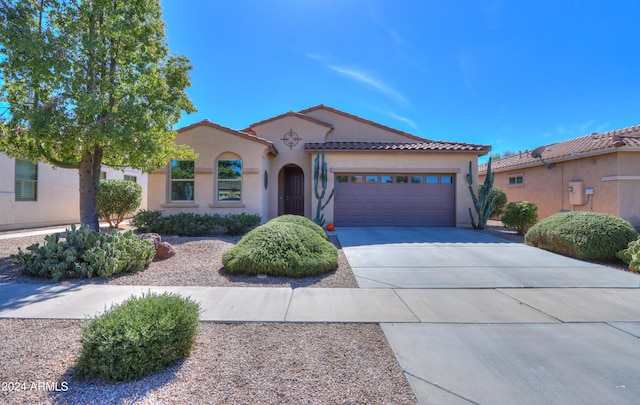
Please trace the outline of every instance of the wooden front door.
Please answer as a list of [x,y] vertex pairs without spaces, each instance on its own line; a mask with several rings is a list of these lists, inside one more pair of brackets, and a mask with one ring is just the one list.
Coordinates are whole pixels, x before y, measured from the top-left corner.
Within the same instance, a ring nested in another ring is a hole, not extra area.
[[288,166],[284,168],[284,214],[291,214],[304,216],[304,174],[301,168],[297,166]]

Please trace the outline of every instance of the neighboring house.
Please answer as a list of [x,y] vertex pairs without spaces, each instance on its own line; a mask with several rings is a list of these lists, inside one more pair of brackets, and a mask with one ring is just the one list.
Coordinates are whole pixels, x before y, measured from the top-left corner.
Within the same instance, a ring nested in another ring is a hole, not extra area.
[[[79,183],[78,170],[55,168],[48,164],[41,162],[34,163],[29,161],[10,158],[4,154],[0,154],[0,217],[0,230],[5,230],[52,225],[67,225],[79,222]],[[146,201],[147,175],[135,170],[127,169],[123,171],[103,167],[100,178],[107,179],[123,179],[137,182],[143,187],[143,200],[140,208],[146,207]]]
[[428,140],[322,105],[296,112],[289,112],[251,125],[243,130],[235,130],[205,120],[178,130],[177,143],[190,146],[199,155],[195,161],[173,161],[164,168],[149,174],[148,209],[161,209],[168,215],[180,212],[209,213],[257,213],[265,220],[284,214],[294,214],[314,218],[317,202],[313,188],[313,163],[316,153],[324,150],[329,172],[326,197],[336,183],[335,197],[323,211],[327,223],[332,222],[339,226],[470,226],[468,210],[472,205],[467,182],[469,162],[473,163],[473,173],[477,173],[477,157],[489,153],[490,146]]
[[[569,211],[591,211],[611,214],[624,218],[636,227],[640,227],[640,125],[603,133],[596,133],[541,147],[533,151],[526,151],[492,162],[492,169],[495,173],[494,185],[505,192],[509,201],[530,201],[538,205],[538,214],[541,219],[558,212]],[[485,180],[487,168],[486,164],[479,167],[479,181]]]

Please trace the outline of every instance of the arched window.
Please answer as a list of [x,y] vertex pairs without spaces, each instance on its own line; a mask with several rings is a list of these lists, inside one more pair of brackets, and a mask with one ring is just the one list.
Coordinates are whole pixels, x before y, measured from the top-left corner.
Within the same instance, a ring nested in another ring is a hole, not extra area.
[[231,154],[223,154],[217,162],[217,196],[216,200],[221,202],[230,201],[242,201],[242,160]]

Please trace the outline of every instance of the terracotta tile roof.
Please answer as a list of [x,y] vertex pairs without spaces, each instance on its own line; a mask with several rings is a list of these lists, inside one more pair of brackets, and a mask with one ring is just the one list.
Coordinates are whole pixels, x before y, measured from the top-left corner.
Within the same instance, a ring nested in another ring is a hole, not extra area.
[[436,141],[428,141],[424,142],[331,142],[305,143],[305,151],[318,151],[322,150],[335,151],[389,151],[444,152],[474,152],[483,155],[490,151],[490,146],[464,143]]
[[289,116],[295,117],[327,127],[329,129],[333,129],[333,125],[314,118],[310,117],[298,112],[289,111],[289,112],[270,118],[252,124],[247,128],[241,131],[249,133],[255,133],[252,127],[254,127]]
[[259,137],[254,134],[251,134],[244,131],[239,131],[217,124],[212,122],[207,119],[201,121],[179,129],[176,131],[179,133],[201,126],[205,126],[217,129],[226,132],[230,134],[248,139],[257,142],[261,143],[269,147],[270,151],[277,156],[278,152],[273,142],[264,138]]
[[[582,157],[608,153],[612,153],[631,149],[640,151],[640,125],[637,125],[625,128],[602,133],[595,133],[544,146],[542,153],[542,159],[548,163],[552,163],[576,159]],[[511,170],[544,164],[538,159],[531,156],[531,151],[523,151],[523,152],[497,160],[492,161],[492,170],[499,171]],[[486,173],[487,165],[485,164],[478,167],[479,173]]]
[[321,104],[299,111],[300,114],[306,114],[313,111],[323,109],[321,110],[326,110],[367,124],[407,137],[410,139],[423,142],[429,140],[421,138],[403,131],[398,130],[360,117],[334,108]]

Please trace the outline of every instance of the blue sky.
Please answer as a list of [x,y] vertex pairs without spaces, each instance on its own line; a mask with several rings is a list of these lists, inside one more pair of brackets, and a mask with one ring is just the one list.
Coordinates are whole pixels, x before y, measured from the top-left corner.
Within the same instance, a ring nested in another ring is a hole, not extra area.
[[184,116],[178,127],[206,119],[236,129],[285,112],[323,104],[429,139],[489,144],[495,151],[524,150],[574,137],[640,124],[640,29],[636,26],[640,13],[640,1],[608,0],[597,1],[583,0],[464,0],[439,1],[425,0],[182,0],[162,0],[170,51],[188,56],[194,66],[189,94],[199,112]]

